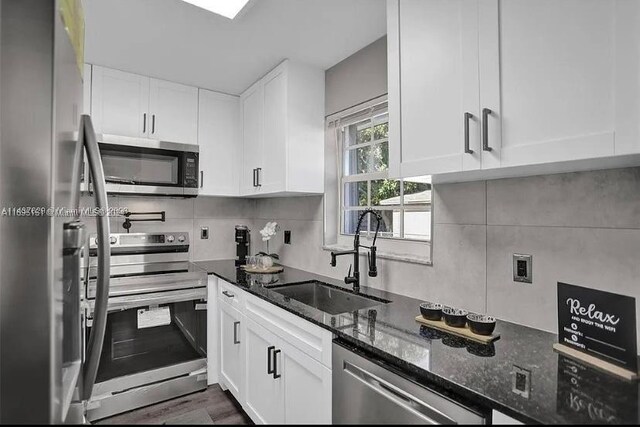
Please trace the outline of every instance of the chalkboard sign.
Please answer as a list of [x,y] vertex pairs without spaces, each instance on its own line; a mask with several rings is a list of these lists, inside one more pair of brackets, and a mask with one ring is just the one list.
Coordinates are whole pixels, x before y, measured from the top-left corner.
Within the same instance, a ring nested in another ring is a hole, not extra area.
[[636,383],[620,379],[610,375],[605,375],[576,360],[560,355],[558,360],[557,381],[557,413],[564,416],[566,420],[574,424],[638,424],[638,387]]
[[558,282],[558,323],[559,343],[603,360],[631,371],[637,372],[636,311],[635,298]]

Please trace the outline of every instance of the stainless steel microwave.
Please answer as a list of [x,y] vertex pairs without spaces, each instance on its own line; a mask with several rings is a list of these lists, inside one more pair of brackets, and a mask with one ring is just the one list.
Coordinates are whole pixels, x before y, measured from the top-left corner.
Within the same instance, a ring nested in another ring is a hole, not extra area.
[[[111,194],[127,194],[192,197],[198,196],[199,180],[199,150],[197,145],[168,142],[142,138],[135,138],[104,134],[97,136],[104,172],[107,192]],[[90,182],[88,190],[92,190]]]

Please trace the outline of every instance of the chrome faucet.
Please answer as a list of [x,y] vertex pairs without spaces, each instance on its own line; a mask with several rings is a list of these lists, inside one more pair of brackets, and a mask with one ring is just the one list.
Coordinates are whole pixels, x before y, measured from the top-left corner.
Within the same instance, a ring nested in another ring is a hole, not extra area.
[[[360,247],[369,249],[368,258],[368,262],[369,268],[368,273],[369,277],[377,277],[376,254],[377,249],[375,245],[380,226],[382,219],[380,215],[371,209],[367,209],[360,215],[355,232],[354,239],[353,249],[346,251],[331,251],[331,266],[336,267],[336,257],[344,255],[354,255],[354,260],[352,266],[350,266],[348,274],[344,280],[346,284],[352,284],[354,292],[359,292],[360,286],[359,255],[359,251]],[[366,215],[372,215],[376,220],[376,228],[373,240],[371,246],[360,245],[360,228],[362,221]],[[352,274],[353,267],[353,276]]]

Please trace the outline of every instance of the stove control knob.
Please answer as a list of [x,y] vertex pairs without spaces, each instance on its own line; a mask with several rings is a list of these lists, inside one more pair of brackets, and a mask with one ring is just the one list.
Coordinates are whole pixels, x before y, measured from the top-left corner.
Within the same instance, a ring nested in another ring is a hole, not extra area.
[[115,236],[110,236],[110,244],[113,245],[117,243],[117,237]]
[[178,238],[178,241],[182,243],[183,242],[185,241],[185,237],[182,235],[181,234]]
[[172,243],[175,239],[173,235],[168,235],[167,237],[166,235],[166,240],[168,243]]

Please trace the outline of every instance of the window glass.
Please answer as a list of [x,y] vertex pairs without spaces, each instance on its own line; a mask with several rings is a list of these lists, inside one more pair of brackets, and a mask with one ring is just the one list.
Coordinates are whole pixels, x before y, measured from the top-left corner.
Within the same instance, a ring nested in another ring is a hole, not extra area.
[[344,188],[343,199],[344,207],[364,206],[368,206],[368,181],[360,181],[358,182],[349,182],[344,184]]
[[[431,240],[431,180],[429,176],[414,177],[402,180],[390,179],[388,175],[389,163],[389,122],[386,108],[375,108],[376,113],[350,124],[343,126],[341,130],[342,162],[343,166],[341,184],[341,233],[347,235],[355,234],[359,217],[366,208],[373,208],[382,218],[379,231],[379,238],[386,238],[420,240]],[[369,216],[362,221],[360,229],[362,234],[373,233],[376,226],[375,221]]]

